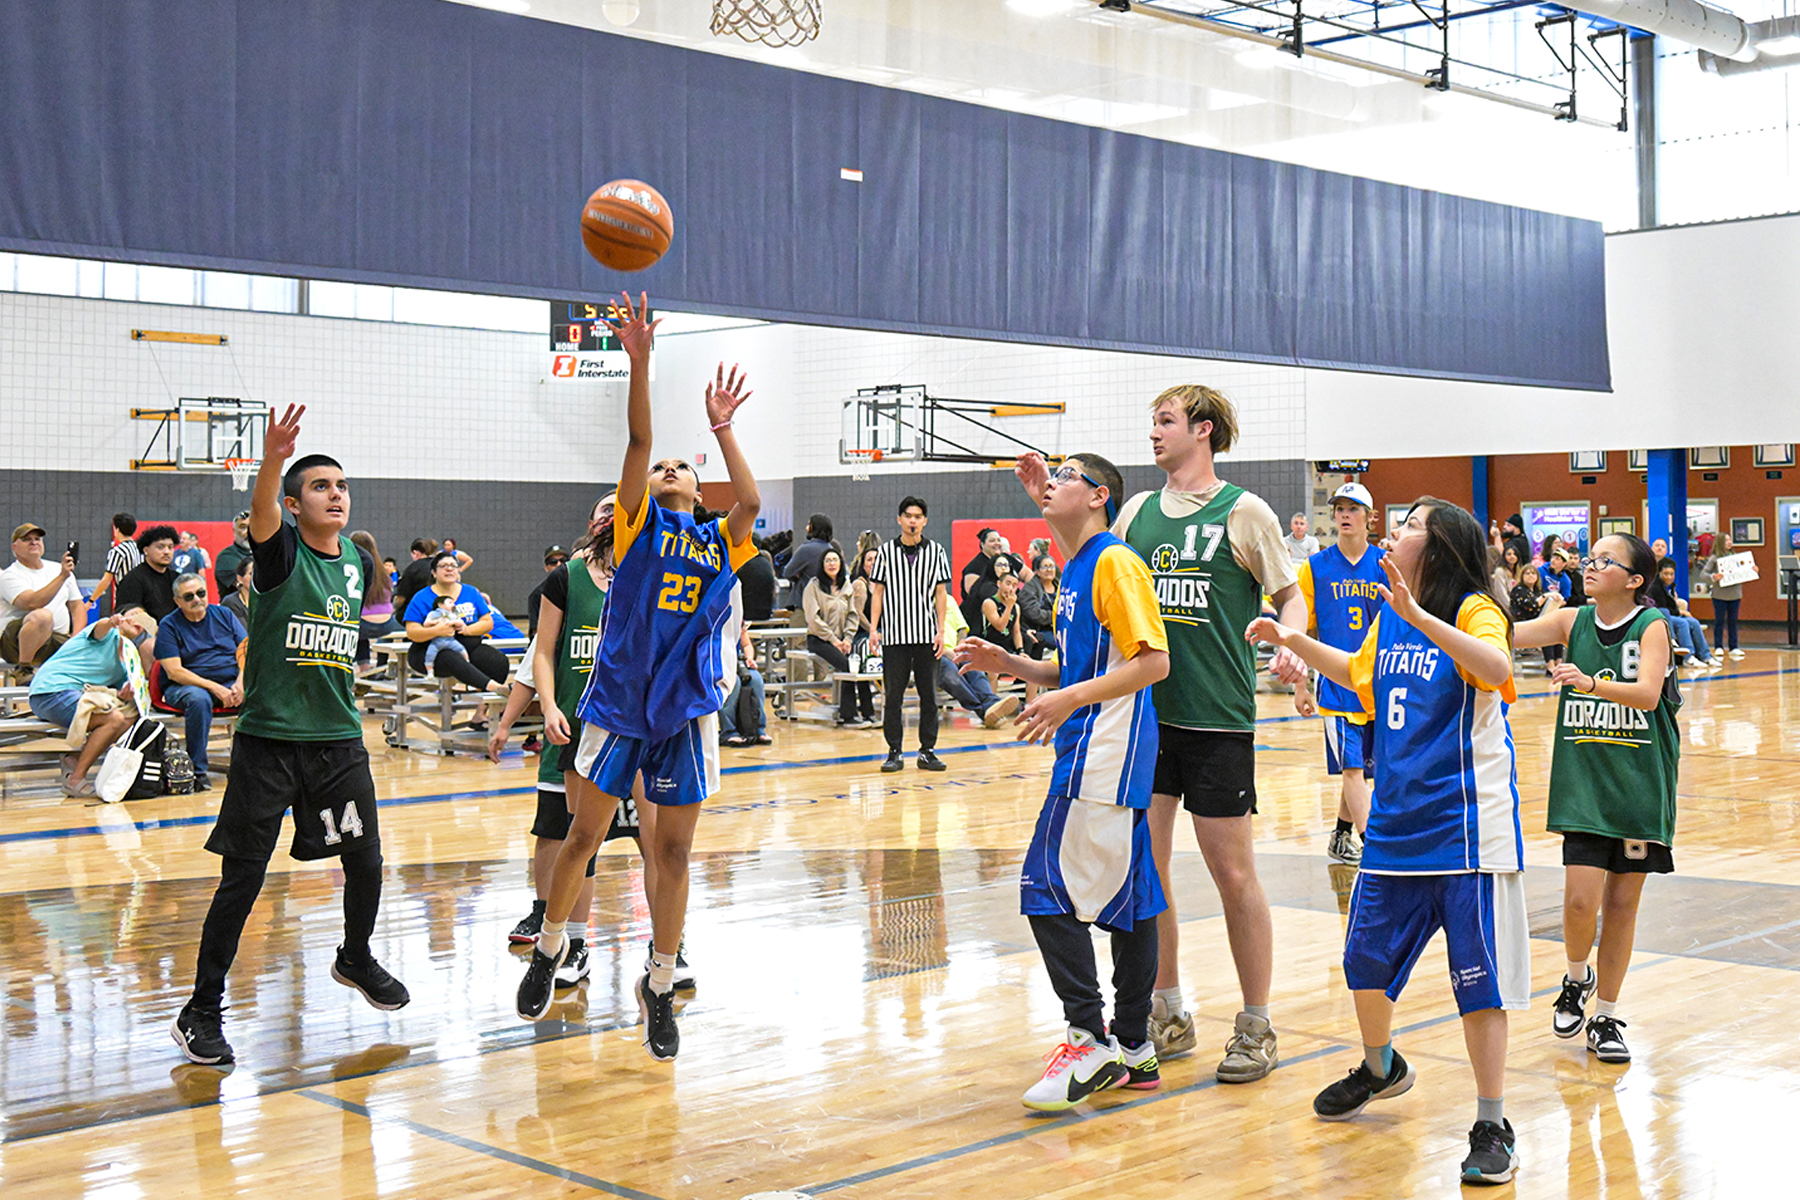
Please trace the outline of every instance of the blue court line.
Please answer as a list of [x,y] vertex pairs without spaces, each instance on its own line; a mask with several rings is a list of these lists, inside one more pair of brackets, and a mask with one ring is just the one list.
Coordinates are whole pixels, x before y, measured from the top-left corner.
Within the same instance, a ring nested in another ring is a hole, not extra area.
[[368,1107],[304,1087],[294,1094],[363,1117],[372,1123],[377,1121],[399,1127],[416,1134],[518,1166],[628,1200],[661,1200],[656,1196],[458,1135],[400,1117],[375,1113]]

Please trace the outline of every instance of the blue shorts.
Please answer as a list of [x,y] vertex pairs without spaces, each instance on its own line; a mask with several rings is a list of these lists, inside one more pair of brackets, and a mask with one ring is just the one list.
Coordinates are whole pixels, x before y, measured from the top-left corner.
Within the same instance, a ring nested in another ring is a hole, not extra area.
[[1028,916],[1069,914],[1113,932],[1131,933],[1139,921],[1158,915],[1167,907],[1151,851],[1146,810],[1052,795],[1044,803],[1021,873],[1021,913]]
[[642,774],[646,799],[655,804],[676,806],[696,804],[717,793],[720,785],[717,713],[692,718],[678,733],[656,743],[609,732],[593,724],[583,723],[575,768],[609,797],[630,797],[633,779]]
[[71,725],[83,688],[65,690],[28,695],[28,704],[33,714],[43,721],[66,729]]
[[1345,982],[1351,990],[1383,990],[1391,1001],[1399,998],[1414,965],[1436,931],[1444,930],[1453,992],[1462,1015],[1487,1009],[1524,1010],[1529,1006],[1530,982],[1529,934],[1522,871],[1503,874],[1386,875],[1361,872],[1353,891],[1344,956]]
[[1355,723],[1345,716],[1327,713],[1323,718],[1324,724],[1327,773],[1333,776],[1341,775],[1346,765],[1353,770],[1361,770],[1365,775],[1373,773],[1373,722]]

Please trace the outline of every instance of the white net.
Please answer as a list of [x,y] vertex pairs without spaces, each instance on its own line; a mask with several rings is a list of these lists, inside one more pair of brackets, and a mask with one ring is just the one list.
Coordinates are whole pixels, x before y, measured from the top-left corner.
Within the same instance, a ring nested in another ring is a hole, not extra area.
[[259,468],[261,462],[250,459],[225,459],[224,464],[230,475],[233,489],[240,491],[248,490],[249,485]]
[[797,45],[815,39],[820,31],[821,0],[714,0],[710,30],[716,36],[730,35],[773,47]]

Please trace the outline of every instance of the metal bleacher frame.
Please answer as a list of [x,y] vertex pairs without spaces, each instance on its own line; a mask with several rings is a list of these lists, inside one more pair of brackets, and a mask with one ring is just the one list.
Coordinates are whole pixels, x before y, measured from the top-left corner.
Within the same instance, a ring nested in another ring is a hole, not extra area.
[[[413,673],[407,657],[413,643],[402,634],[391,634],[371,641],[372,656],[383,665],[359,679],[358,689],[365,713],[383,718],[383,733],[389,747],[448,755],[459,753],[486,755],[489,731],[470,727],[470,720],[484,701],[494,707],[495,719],[504,700],[500,695],[471,691],[451,679]],[[505,653],[515,676],[529,642],[525,639],[489,639],[488,644]],[[508,740],[542,733],[542,718],[528,715],[514,724]],[[424,727],[422,736],[412,733],[415,725]]]

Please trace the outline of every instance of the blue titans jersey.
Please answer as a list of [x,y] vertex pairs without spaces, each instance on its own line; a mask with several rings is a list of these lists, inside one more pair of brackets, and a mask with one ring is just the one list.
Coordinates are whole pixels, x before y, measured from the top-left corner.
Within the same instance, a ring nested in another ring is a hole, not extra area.
[[757,552],[748,538],[734,548],[723,518],[698,525],[690,514],[663,509],[646,495],[638,514],[619,513],[615,521],[615,550],[618,564],[608,594],[605,626],[591,676],[577,712],[581,720],[613,733],[657,743],[678,733],[689,719],[717,711],[721,702],[718,684],[722,674],[719,632],[728,615],[736,570]]
[[[1335,542],[1310,557],[1300,571],[1300,584],[1318,640],[1332,647],[1352,652],[1359,648],[1373,626],[1375,614],[1382,604],[1376,585],[1386,582],[1380,563],[1384,553],[1379,547],[1369,546],[1356,564],[1352,564]],[[1316,680],[1318,706],[1323,712],[1356,716],[1363,713],[1361,701],[1354,693],[1320,674]]]
[[[1055,625],[1062,688],[1105,675],[1144,649],[1167,651],[1167,639],[1150,574],[1143,560],[1117,536],[1104,532],[1091,537],[1065,567],[1056,602]],[[1148,809],[1158,746],[1157,719],[1149,687],[1127,695],[1076,709],[1055,732],[1054,744],[1056,756],[1049,794],[1139,809]]]
[[[1522,844],[1513,742],[1507,718],[1508,702],[1517,696],[1510,678],[1498,689],[1482,688],[1465,677],[1449,654],[1385,607],[1375,615],[1376,626],[1352,660],[1351,673],[1360,696],[1372,702],[1375,776],[1361,870],[1379,874],[1437,874],[1471,872],[1515,872],[1522,869]],[[1473,593],[1461,604],[1456,627],[1494,644],[1506,644],[1506,620],[1492,599]]]

